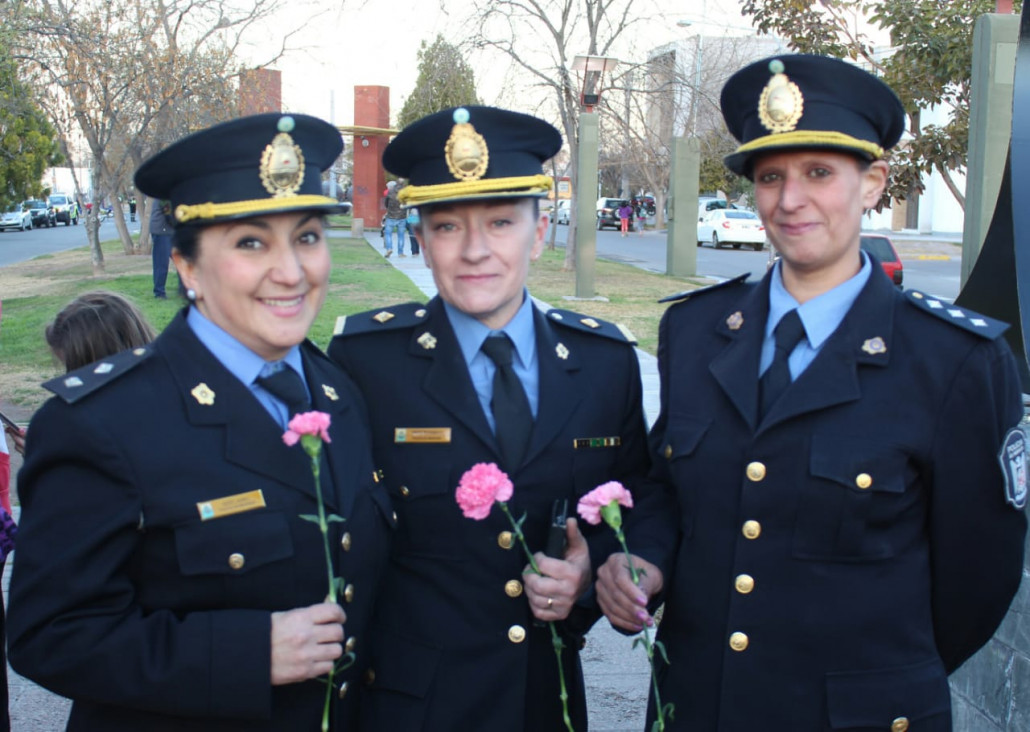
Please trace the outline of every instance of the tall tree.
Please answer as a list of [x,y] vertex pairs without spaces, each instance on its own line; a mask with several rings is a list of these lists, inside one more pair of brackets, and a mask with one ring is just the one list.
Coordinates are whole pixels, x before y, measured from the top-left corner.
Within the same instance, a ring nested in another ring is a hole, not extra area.
[[[966,201],[954,180],[954,173],[964,171],[967,150],[973,29],[976,18],[995,9],[995,0],[821,0],[746,0],[742,5],[742,15],[752,15],[759,31],[781,35],[799,52],[824,54],[863,62],[883,76],[899,96],[909,116],[910,139],[894,153],[890,198],[904,199],[923,190],[923,174],[936,170],[963,209]],[[863,18],[889,33],[893,53],[880,56],[860,27]],[[942,125],[920,124],[920,110],[939,105],[948,111],[948,121]],[[1014,11],[1019,12],[1022,0],[1013,0]]]
[[397,124],[401,128],[423,117],[447,108],[469,104],[476,105],[481,103],[477,94],[473,70],[457,47],[438,35],[431,45],[423,41],[418,52],[418,76],[415,87],[404,103],[398,117]]
[[[241,66],[236,53],[250,33],[258,33],[285,4],[285,0],[254,0],[246,4],[228,0],[127,0],[115,3],[104,0],[37,0],[18,4],[17,30],[18,48],[48,114],[61,136],[62,148],[74,171],[90,158],[93,179],[88,183],[76,179],[77,197],[89,190],[97,203],[108,197],[118,206],[118,195],[127,191],[133,170],[146,156],[191,129],[235,115],[235,85]],[[94,217],[87,228],[94,270],[103,270],[103,255],[99,246],[98,225]],[[125,252],[133,253],[142,248],[132,239],[122,216],[114,217]],[[282,54],[284,47],[269,52],[270,61]]]
[[0,210],[6,211],[8,207],[28,198],[44,194],[42,179],[44,171],[62,160],[54,129],[34,102],[31,90],[20,80],[17,66],[4,47],[0,35]]
[[[610,56],[619,41],[628,35],[635,25],[650,20],[647,16],[653,4],[646,0],[471,0],[469,12],[469,43],[472,47],[499,52],[549,94],[551,104],[570,149],[570,176],[574,195],[591,195],[596,181],[578,182],[580,89],[589,93],[600,92],[598,72],[589,72],[582,87],[574,77],[571,68],[575,55]],[[575,232],[577,221],[573,206],[567,238],[565,269],[575,269]],[[523,105],[532,106],[533,102],[522,93]]]

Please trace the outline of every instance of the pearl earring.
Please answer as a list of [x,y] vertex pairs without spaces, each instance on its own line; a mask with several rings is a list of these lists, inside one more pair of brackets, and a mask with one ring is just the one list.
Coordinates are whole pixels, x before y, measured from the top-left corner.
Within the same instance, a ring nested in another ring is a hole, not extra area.
[[190,288],[186,292],[186,296],[189,301],[193,303],[196,299],[196,293],[194,289]]

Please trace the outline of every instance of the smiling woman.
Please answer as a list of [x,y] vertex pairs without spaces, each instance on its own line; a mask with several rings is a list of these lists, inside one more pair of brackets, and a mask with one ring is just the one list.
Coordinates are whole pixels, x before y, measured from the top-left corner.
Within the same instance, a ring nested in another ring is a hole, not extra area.
[[[324,301],[330,266],[322,216],[337,209],[336,201],[321,195],[321,174],[343,150],[335,128],[313,117],[268,114],[234,120],[183,139],[144,163],[134,181],[141,192],[171,203],[175,226],[174,258],[190,301],[154,342],[73,371],[45,385],[56,394],[33,418],[19,486],[23,509],[18,562],[10,592],[10,655],[20,673],[73,701],[69,730],[315,730],[327,714],[324,727],[353,729],[354,697],[344,698],[368,665],[366,651],[356,644],[368,622],[394,519],[373,467],[368,416],[353,383],[308,341],[307,334]],[[331,417],[318,498],[306,455],[283,444],[282,433],[293,413],[311,408]],[[348,520],[327,525],[333,551],[327,551],[319,531],[304,519],[324,507]],[[325,601],[327,564],[349,582],[340,588],[341,602]],[[335,671],[332,699],[320,677]],[[275,385],[285,379],[292,394]]]

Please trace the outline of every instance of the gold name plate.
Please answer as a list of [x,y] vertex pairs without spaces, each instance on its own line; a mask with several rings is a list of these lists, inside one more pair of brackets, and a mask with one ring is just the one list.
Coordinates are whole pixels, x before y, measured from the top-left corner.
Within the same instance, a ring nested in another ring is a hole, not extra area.
[[451,428],[447,427],[439,428],[395,428],[395,435],[394,439],[395,443],[432,444],[451,443]]
[[621,444],[621,437],[616,436],[613,437],[578,438],[574,439],[574,449],[604,448],[613,447],[619,447]]
[[196,504],[200,517],[202,521],[218,518],[265,507],[266,505],[262,490],[253,491],[237,494]]

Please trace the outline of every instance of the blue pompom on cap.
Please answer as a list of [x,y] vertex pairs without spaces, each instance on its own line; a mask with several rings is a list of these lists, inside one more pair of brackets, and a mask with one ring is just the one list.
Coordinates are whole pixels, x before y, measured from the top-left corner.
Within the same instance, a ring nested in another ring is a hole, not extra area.
[[287,133],[292,132],[296,126],[293,117],[287,115],[280,118],[278,121],[277,127],[280,132]]
[[456,108],[453,113],[453,121],[457,124],[464,124],[469,121],[470,117],[469,111],[463,107]]

